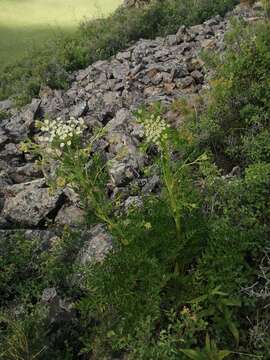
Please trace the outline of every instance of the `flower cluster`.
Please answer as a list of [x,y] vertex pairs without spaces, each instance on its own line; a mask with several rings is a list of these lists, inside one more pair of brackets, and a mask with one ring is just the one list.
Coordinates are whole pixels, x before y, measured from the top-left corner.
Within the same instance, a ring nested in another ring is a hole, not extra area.
[[146,117],[141,119],[140,122],[143,126],[144,128],[144,134],[146,138],[146,142],[150,144],[153,144],[159,146],[168,138],[167,129],[168,131],[169,126],[164,119],[162,119],[160,115],[155,116],[153,113],[150,117]]
[[86,128],[85,123],[83,118],[76,119],[71,116],[69,120],[65,121],[60,118],[51,121],[47,119],[44,122],[41,127],[41,130],[46,133],[46,136],[41,137],[40,140],[47,143],[54,144],[58,144],[62,149],[66,145],[71,146],[73,140],[82,134],[84,129]]

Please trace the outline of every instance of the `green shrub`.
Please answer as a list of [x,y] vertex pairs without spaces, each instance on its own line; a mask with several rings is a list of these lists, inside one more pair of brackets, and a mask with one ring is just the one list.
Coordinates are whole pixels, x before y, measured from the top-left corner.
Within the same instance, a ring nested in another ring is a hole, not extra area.
[[51,321],[54,310],[41,302],[41,296],[45,288],[56,287],[58,296],[65,299],[79,293],[76,284],[70,285],[74,270],[75,259],[81,246],[81,241],[78,233],[70,233],[67,229],[61,237],[55,238],[55,242],[51,244],[35,239],[26,239],[21,232],[9,236],[1,241],[0,260],[0,293],[1,297],[0,306],[0,357],[6,360],[33,359],[72,359],[73,353],[78,353],[82,345],[80,345],[78,324],[76,319],[67,321],[63,319]]
[[[5,306],[9,301],[13,301],[15,297],[31,296],[29,283],[29,278],[36,273],[39,261],[35,265],[32,260],[35,253],[37,254],[38,245],[36,241],[32,240],[26,240],[22,234],[19,233],[12,237],[2,243],[0,254],[0,266],[1,270],[0,277],[0,287],[1,301],[0,303],[1,307]],[[33,287],[31,291],[37,292]]]
[[34,310],[30,316],[23,320],[16,319],[10,315],[0,315],[0,343],[1,347],[0,354],[1,359],[6,360],[13,360],[28,359],[26,360],[42,359],[47,349],[45,342],[46,333],[45,335],[46,323],[46,309],[39,308],[39,311]]
[[1,270],[0,277],[0,293],[1,297],[0,304],[0,308],[4,308],[11,302],[19,302],[24,303],[35,302],[40,296],[45,287],[60,287],[64,292],[67,287],[67,277],[73,270],[73,262],[80,247],[80,240],[77,233],[71,234],[67,230],[59,240],[44,252],[43,246],[49,246],[41,243],[36,239],[25,239],[23,232],[19,232],[1,241],[0,260],[0,266]]
[[[250,325],[244,320],[247,316],[252,324],[256,321],[257,313],[262,311],[262,305],[253,298],[248,298],[240,292],[250,284],[254,283],[262,252],[268,247],[269,229],[269,159],[268,131],[269,127],[269,54],[270,46],[269,37],[270,33],[269,22],[247,27],[238,23],[228,38],[228,49],[226,55],[216,68],[216,74],[208,100],[207,108],[193,127],[198,141],[197,145],[211,151],[214,164],[203,163],[201,167],[204,198],[208,229],[208,241],[203,254],[198,261],[194,286],[204,291],[207,287],[211,288],[221,285],[223,290],[235,297],[241,297],[244,305],[236,317],[240,335],[245,347],[256,354],[268,356],[266,348],[259,352],[250,346],[246,330]],[[267,336],[262,340],[267,344]]]
[[270,29],[268,22],[257,25],[248,27],[237,25],[236,31],[233,31],[233,36],[227,54],[223,60],[219,65],[219,70],[216,77],[213,81],[212,100],[207,113],[202,119],[201,132],[205,126],[203,133],[206,135],[206,141],[211,144],[212,149],[216,156],[223,157],[223,163],[229,162],[234,165],[238,164],[242,165],[246,165],[255,161],[269,161],[268,150],[268,144],[266,140],[268,132],[268,121],[270,113],[269,103],[270,95],[268,84],[269,84],[270,57],[269,53],[270,45],[269,37]]

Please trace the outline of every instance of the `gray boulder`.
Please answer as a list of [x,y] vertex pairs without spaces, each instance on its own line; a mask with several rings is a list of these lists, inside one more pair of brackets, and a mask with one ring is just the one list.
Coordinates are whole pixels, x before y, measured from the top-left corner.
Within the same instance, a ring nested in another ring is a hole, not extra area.
[[93,228],[89,231],[84,233],[83,238],[85,238],[85,243],[79,254],[77,258],[77,263],[81,265],[85,265],[89,263],[101,262],[105,257],[113,248],[112,238],[110,234],[106,231],[104,225],[98,224]]
[[55,219],[55,224],[62,226],[66,225],[73,226],[79,226],[84,224],[85,222],[85,212],[81,209],[75,205],[71,205],[65,204],[59,211]]
[[86,101],[82,101],[72,107],[70,111],[70,116],[72,116],[76,118],[83,116],[87,111],[88,110],[88,106]]
[[21,226],[32,227],[38,226],[50,213],[58,207],[61,200],[61,192],[57,192],[56,194],[50,195],[48,188],[44,187],[46,182],[42,179],[30,182],[11,186],[5,189],[6,198],[3,210],[3,215],[7,220],[12,222]]
[[8,99],[6,100],[0,101],[0,111],[7,111],[11,109],[12,107],[12,101]]

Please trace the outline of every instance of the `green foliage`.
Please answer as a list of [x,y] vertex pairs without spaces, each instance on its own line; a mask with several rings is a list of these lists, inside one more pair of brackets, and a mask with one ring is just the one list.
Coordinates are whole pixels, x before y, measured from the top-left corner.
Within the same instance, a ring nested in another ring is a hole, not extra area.
[[29,56],[11,67],[5,68],[0,77],[0,100],[12,96],[16,97],[17,104],[21,105],[29,102],[31,98],[37,96],[41,87],[46,85],[55,88],[64,88],[68,85],[70,72],[87,66],[95,61],[108,58],[127,46],[133,41],[142,38],[151,38],[176,32],[180,25],[191,25],[199,23],[216,14],[223,15],[236,4],[237,0],[218,0],[214,3],[208,0],[154,0],[149,6],[138,9],[119,8],[115,13],[108,17],[85,22],[74,35],[59,36],[53,41],[46,43],[43,48],[29,50]]
[[[97,322],[95,327],[90,329],[85,338],[85,347],[84,351],[94,353],[96,358],[100,358],[106,354],[130,349],[130,359],[172,359],[179,354],[179,348],[183,343],[192,344],[195,340],[192,335],[205,328],[203,319],[191,320],[192,314],[183,312],[181,318],[176,314],[169,316],[167,311],[182,298],[188,296],[187,292],[192,292],[188,285],[188,278],[179,275],[175,268],[175,259],[179,254],[179,263],[184,252],[181,244],[175,236],[174,222],[161,199],[151,199],[145,202],[144,210],[134,211],[125,219],[125,223],[129,223],[125,229],[130,242],[127,246],[121,247],[110,254],[102,264],[97,264],[84,269],[86,294],[79,303],[78,307],[87,323],[92,315]],[[194,254],[186,252],[184,261],[186,266],[191,262]],[[181,292],[180,288],[185,288],[185,295]]]
[[[44,331],[44,321],[46,318],[46,310],[42,309],[44,311],[38,311],[40,312],[33,311],[32,315],[25,321],[15,319],[7,315],[0,316],[0,326],[5,326],[5,330],[0,332],[0,343],[1,347],[0,354],[2,360],[29,360],[40,359],[47,348],[44,343],[45,335],[42,331]],[[3,337],[3,342],[1,341]]]
[[227,357],[231,354],[231,352],[226,350],[218,350],[218,349],[214,341],[211,341],[208,335],[206,337],[206,342],[205,347],[202,351],[192,350],[193,349],[187,350],[182,350],[182,351],[188,358],[196,360],[222,360]]
[[187,347],[196,344],[196,337],[207,328],[207,322],[197,316],[197,309],[194,305],[190,309],[185,306],[179,315],[172,310],[168,311],[163,314],[168,324],[166,329],[166,327],[159,331],[159,334],[153,337],[150,325],[150,319],[148,318],[136,329],[136,333],[134,338],[130,355],[129,354],[130,359],[148,360],[152,359],[167,360],[176,360],[182,357],[180,350],[183,346]]
[[[69,184],[80,196],[86,210],[93,213],[97,219],[105,223],[118,241],[118,245],[102,264],[87,265],[82,271],[85,279],[84,287],[86,292],[80,301],[78,307],[85,321],[84,329],[88,327],[89,319],[92,315],[98,323],[93,334],[93,328],[85,337],[85,352],[91,351],[98,356],[111,351],[120,351],[133,345],[133,338],[138,332],[144,322],[145,318],[149,319],[153,335],[157,322],[161,316],[161,307],[170,309],[170,302],[175,302],[180,295],[177,290],[178,277],[190,263],[201,247],[201,235],[204,229],[193,230],[192,224],[198,220],[203,224],[199,217],[200,209],[198,198],[187,180],[192,178],[192,172],[206,157],[201,157],[187,160],[171,158],[170,151],[178,153],[180,144],[185,142],[176,130],[171,129],[167,135],[163,134],[164,128],[160,115],[155,114],[151,116],[160,122],[160,132],[154,136],[155,141],[154,146],[158,146],[162,160],[155,161],[160,170],[164,186],[161,196],[149,196],[144,199],[144,210],[131,209],[128,213],[119,212],[116,218],[112,210],[115,203],[108,198],[106,187],[108,180],[107,167],[100,154],[93,154],[94,143],[102,134],[94,134],[85,148],[75,127],[72,136],[58,118],[58,122],[47,120],[37,125],[48,135],[40,138],[41,144],[30,142],[21,145],[23,151],[30,151],[39,156],[41,166],[48,181],[52,187]],[[62,271],[57,275],[57,263],[50,257],[48,263],[53,269],[53,275],[64,284],[66,273],[62,279]],[[58,165],[52,177],[46,170],[52,161],[57,161]],[[83,128],[83,119],[71,120],[80,125],[79,133]],[[148,112],[143,111],[141,118],[142,123]],[[47,281],[50,281],[50,270],[46,275]],[[181,224],[180,230],[177,224]]]
[[55,287],[59,296],[70,296],[76,288],[76,283],[71,289],[70,282],[74,269],[75,258],[81,246],[81,242],[78,234],[65,231],[61,238],[55,236],[55,241],[49,244],[33,238],[26,239],[21,232],[4,238],[1,245],[0,262],[0,291],[1,295],[0,310],[0,358],[6,360],[16,360],[50,359],[52,355],[56,359],[70,359],[70,357],[64,358],[70,352],[64,347],[67,340],[72,344],[74,336],[78,336],[75,321],[71,331],[62,320],[60,328],[55,322],[52,326],[49,320],[49,309],[40,301],[43,290],[49,287]]
[[[32,285],[28,275],[34,274],[40,270],[38,269],[39,261],[37,250],[39,246],[35,240],[27,240],[19,233],[13,237],[5,241],[1,246],[0,259],[0,266],[1,270],[0,275],[0,281],[1,307],[6,305],[10,301],[17,297],[31,296],[34,291],[35,294],[36,290]],[[36,253],[37,259],[36,265],[32,260],[35,253]]]
[[8,115],[5,111],[1,111],[0,109],[0,121],[6,119]]
[[269,161],[268,152],[268,145],[265,139],[268,132],[269,104],[269,79],[268,75],[270,67],[269,47],[270,47],[269,37],[270,29],[268,23],[248,27],[237,25],[229,44],[229,49],[225,57],[219,67],[216,77],[213,82],[212,100],[209,106],[207,114],[203,117],[201,127],[207,135],[207,140],[216,156],[225,156],[232,163],[240,163],[245,165],[254,161]]
[[[214,286],[218,286],[222,280],[225,290],[237,291],[245,282],[252,272],[250,265],[252,254],[266,244],[269,220],[269,161],[267,136],[268,132],[269,104],[269,37],[270,30],[268,23],[247,28],[237,24],[229,43],[229,49],[223,63],[219,66],[211,93],[211,100],[207,112],[202,115],[197,134],[200,144],[211,149],[217,166],[204,164],[203,172],[205,179],[204,193],[207,211],[209,215],[210,232],[208,245],[201,260],[199,270],[203,265],[208,281]],[[231,170],[237,164],[239,175],[227,178],[221,176],[221,172],[227,172]],[[238,51],[237,57],[235,51],[236,47]],[[234,284],[232,278],[236,279]]]
[[[228,50],[225,56],[216,68],[216,76],[212,84],[212,89],[208,99],[207,110],[200,114],[201,121],[191,126],[197,137],[199,146],[210,150],[215,164],[203,163],[201,169],[203,177],[202,188],[209,232],[207,245],[202,256],[200,257],[194,278],[196,287],[212,289],[222,284],[222,289],[233,297],[238,298],[241,290],[252,283],[257,271],[259,254],[268,246],[269,228],[269,160],[268,151],[269,105],[269,35],[270,31],[268,22],[247,27],[238,22],[228,38]],[[245,305],[244,309],[234,317],[238,328],[241,342],[241,338],[248,342],[246,332],[245,314],[248,312],[249,319],[256,319],[256,313],[261,304],[254,305],[255,299],[242,296],[242,300]],[[262,354],[266,355],[266,347]]]
[[200,305],[203,310],[201,316],[202,318],[207,316],[207,318],[212,320],[215,324],[218,324],[217,328],[218,332],[223,331],[227,329],[230,331],[232,336],[233,336],[237,346],[239,345],[239,332],[236,325],[233,320],[233,312],[231,307],[240,306],[241,302],[235,298],[228,298],[228,294],[220,291],[220,286],[201,296],[191,301],[192,304]]
[[153,256],[149,256],[145,249],[141,249],[132,245],[116,253],[106,260],[104,265],[97,266],[93,269],[89,269],[85,285],[90,295],[81,300],[79,308],[87,319],[91,313],[100,324],[100,325],[91,330],[92,336],[86,336],[86,350],[92,350],[95,354],[100,356],[103,352],[119,350],[123,349],[129,345],[141,322],[148,318],[150,323],[149,326],[153,328],[157,319],[159,318],[160,292],[166,279],[166,273],[159,262]]
[[72,234],[67,231],[61,238],[57,238],[57,241],[44,251],[43,247],[46,244],[40,244],[37,239],[27,239],[19,232],[13,236],[11,236],[4,240],[0,252],[0,266],[1,270],[0,277],[0,292],[1,296],[0,307],[6,307],[10,302],[19,301],[23,303],[35,302],[40,296],[44,288],[61,285],[62,290],[66,288],[67,275],[72,272],[73,261],[79,249],[80,243],[76,234]]

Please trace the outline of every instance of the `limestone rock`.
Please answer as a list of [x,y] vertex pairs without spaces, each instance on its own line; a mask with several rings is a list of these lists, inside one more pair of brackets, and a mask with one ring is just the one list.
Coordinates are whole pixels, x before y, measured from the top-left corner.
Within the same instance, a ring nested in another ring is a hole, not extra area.
[[9,100],[6,100],[0,101],[0,111],[7,111],[11,109],[12,107],[12,101],[8,99]]
[[110,120],[106,126],[107,131],[110,132],[121,129],[125,128],[127,126],[130,119],[132,117],[130,113],[127,109],[120,109],[112,120]]
[[126,211],[131,210],[135,208],[139,208],[143,206],[143,202],[141,198],[142,197],[136,196],[131,196],[125,201],[124,206]]
[[67,204],[62,207],[59,211],[55,219],[55,223],[58,225],[65,226],[63,225],[76,226],[83,225],[85,222],[85,212],[81,209],[78,207],[74,205],[69,205]]
[[12,182],[19,183],[28,182],[35,178],[41,178],[42,174],[41,170],[37,168],[37,166],[33,163],[29,162],[21,166],[14,168],[14,170],[10,172],[10,178],[14,181]]
[[41,298],[42,302],[50,303],[51,302],[57,297],[57,292],[55,288],[45,288],[43,292]]
[[264,9],[263,5],[261,1],[257,1],[259,2],[255,2],[255,4],[253,6],[253,10],[258,11],[263,11]]
[[200,71],[196,70],[194,70],[191,74],[191,75],[196,82],[199,83],[203,83],[204,77],[204,76]]
[[7,134],[0,128],[0,147],[2,146],[7,142],[8,138]]
[[90,263],[101,262],[105,257],[112,249],[113,244],[112,243],[112,238],[109,233],[108,234],[103,225],[99,224],[83,235],[86,240],[84,245],[78,256],[77,261],[80,265],[84,265]]
[[110,163],[109,171],[112,181],[115,186],[123,185],[125,183],[128,173],[127,174],[128,169],[126,164],[122,162],[119,162],[115,160],[112,160]]
[[216,46],[216,40],[214,39],[206,39],[204,40],[203,40],[201,44],[202,48],[207,49],[214,49]]
[[82,101],[72,107],[70,112],[70,116],[72,116],[76,118],[78,118],[82,116],[87,112],[88,106],[86,101]]
[[50,195],[48,189],[44,187],[44,180],[36,180],[31,182],[11,186],[6,189],[7,196],[5,202],[3,210],[3,216],[8,220],[21,226],[35,227],[39,225],[42,220],[45,220],[50,213],[57,208],[61,199],[61,193]]

